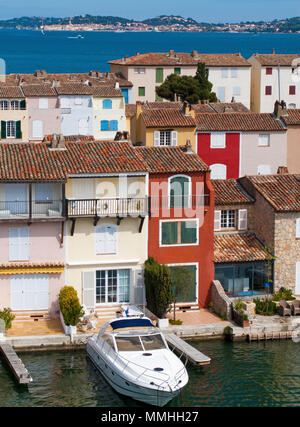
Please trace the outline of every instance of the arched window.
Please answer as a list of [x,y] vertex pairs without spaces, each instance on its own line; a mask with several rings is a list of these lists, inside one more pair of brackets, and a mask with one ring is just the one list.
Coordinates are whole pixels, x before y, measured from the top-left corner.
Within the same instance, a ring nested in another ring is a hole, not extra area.
[[212,164],[214,165],[210,165],[211,175],[211,179],[226,179],[227,173],[227,166],[223,164]]
[[104,99],[102,103],[103,110],[104,109],[112,109],[112,100],[110,99]]
[[177,175],[169,178],[169,186],[170,206],[171,208],[182,207],[186,207],[190,205],[191,187],[191,179],[189,176],[181,175]]

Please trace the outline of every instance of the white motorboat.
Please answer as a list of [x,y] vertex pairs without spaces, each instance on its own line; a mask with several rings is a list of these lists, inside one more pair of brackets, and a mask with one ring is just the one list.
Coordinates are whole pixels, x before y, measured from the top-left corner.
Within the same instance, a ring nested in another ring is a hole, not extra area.
[[170,350],[164,337],[158,328],[154,327],[149,318],[135,316],[117,318],[106,323],[99,332],[87,340],[87,352],[92,361],[110,385],[119,393],[152,405],[163,406],[179,394],[188,381],[188,373],[182,361]]

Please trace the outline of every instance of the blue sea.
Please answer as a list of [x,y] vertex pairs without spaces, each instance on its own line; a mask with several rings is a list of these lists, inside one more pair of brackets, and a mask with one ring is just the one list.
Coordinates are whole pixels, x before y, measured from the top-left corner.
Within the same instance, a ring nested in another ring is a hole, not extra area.
[[103,71],[110,71],[107,61],[133,55],[137,52],[143,53],[153,51],[160,52],[172,50],[184,52],[190,52],[196,50],[201,53],[229,53],[240,52],[245,58],[249,58],[253,53],[272,53],[273,47],[276,53],[300,53],[300,34],[278,34],[260,33],[256,34],[220,33],[164,33],[154,32],[148,33],[82,32],[83,39],[72,38],[80,33],[66,32],[45,32],[44,36],[40,31],[28,30],[0,30],[0,57],[6,61],[6,73],[31,73],[38,69],[44,69],[48,72],[86,72],[92,69]]

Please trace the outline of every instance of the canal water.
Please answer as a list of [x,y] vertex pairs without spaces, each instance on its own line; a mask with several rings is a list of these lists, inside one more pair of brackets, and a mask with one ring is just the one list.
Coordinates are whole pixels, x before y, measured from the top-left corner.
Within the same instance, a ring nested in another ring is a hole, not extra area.
[[[229,343],[222,340],[194,341],[191,344],[212,358],[211,365],[200,367],[188,366],[190,381],[180,396],[171,401],[167,406],[192,406],[196,407],[207,406],[300,406],[300,344],[292,341],[244,342]],[[27,387],[17,385],[12,375],[6,366],[4,361],[0,357],[0,407],[15,406],[66,406],[131,407],[143,405],[130,399],[119,395],[109,386],[87,358],[84,349],[75,351],[61,351],[26,353],[20,353],[25,364],[33,378],[33,383]]]

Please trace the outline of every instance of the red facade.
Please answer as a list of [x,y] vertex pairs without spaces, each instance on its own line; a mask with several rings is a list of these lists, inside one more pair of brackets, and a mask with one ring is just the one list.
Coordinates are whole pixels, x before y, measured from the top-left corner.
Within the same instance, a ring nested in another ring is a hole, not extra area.
[[209,178],[209,172],[195,172],[186,174],[191,178],[191,185],[190,190],[192,195],[199,194],[199,184],[203,189],[204,197],[203,212],[197,220],[198,222],[197,232],[198,236],[198,242],[192,245],[186,244],[182,246],[182,244],[166,246],[162,246],[161,242],[161,222],[184,219],[190,220],[195,218],[193,215],[193,208],[195,204],[195,198],[189,207],[179,211],[175,208],[170,208],[168,217],[162,207],[163,204],[162,199],[169,195],[161,193],[159,197],[154,189],[155,185],[164,183],[168,187],[169,178],[177,174],[166,173],[162,174],[154,173],[149,176],[149,194],[151,198],[151,215],[149,219],[148,254],[162,264],[173,265],[186,265],[190,264],[197,265],[197,292],[198,296],[196,301],[188,301],[198,304],[200,308],[207,306],[209,302],[209,291],[211,283],[214,277],[214,202],[214,191]]
[[209,166],[216,164],[225,165],[227,170],[226,179],[239,178],[240,150],[240,133],[225,133],[225,148],[211,148],[211,133],[197,133],[197,153],[204,162]]

